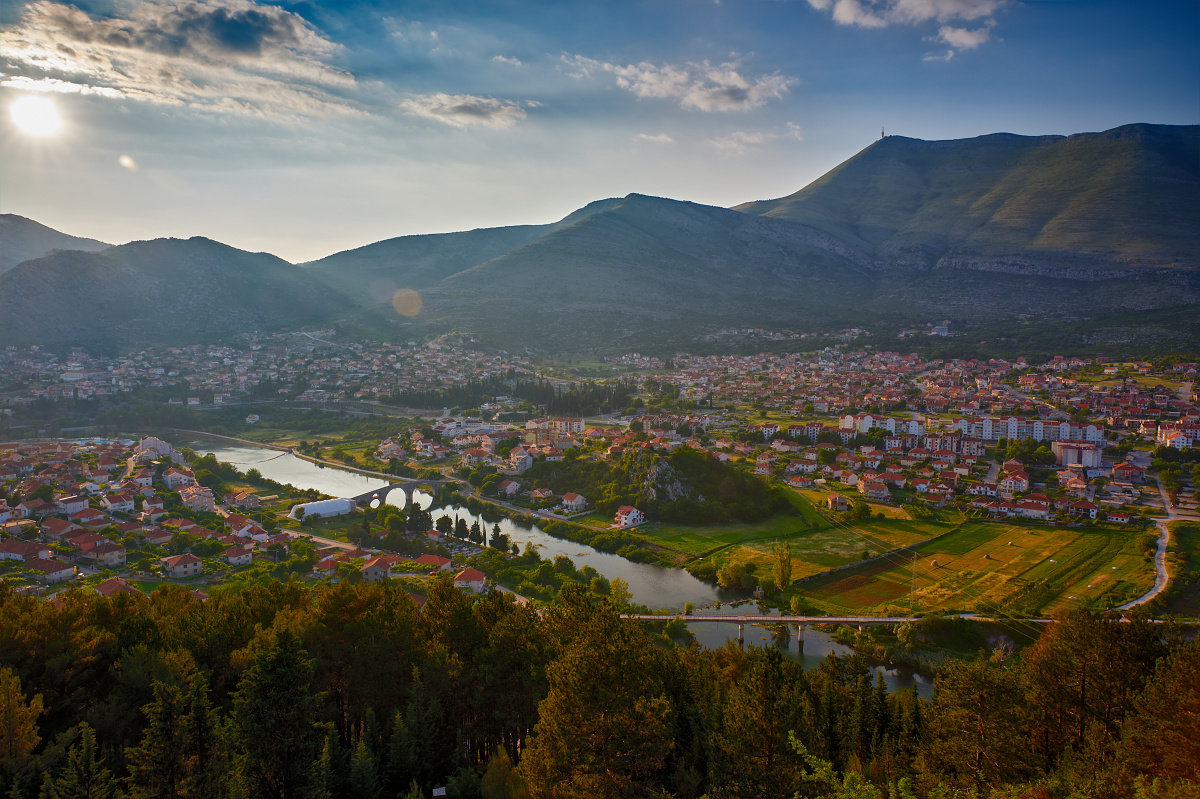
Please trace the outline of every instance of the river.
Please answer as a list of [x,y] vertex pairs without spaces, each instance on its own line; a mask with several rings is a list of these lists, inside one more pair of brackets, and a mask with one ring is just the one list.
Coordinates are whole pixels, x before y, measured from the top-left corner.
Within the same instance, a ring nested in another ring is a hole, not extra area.
[[[685,571],[632,562],[614,554],[601,552],[591,547],[553,537],[535,525],[521,523],[505,518],[499,522],[502,532],[522,547],[531,543],[546,560],[562,554],[570,558],[579,569],[588,564],[609,579],[620,578],[628,583],[634,601],[656,610],[665,609],[682,613],[685,603],[691,602],[697,611],[703,608],[706,615],[749,615],[761,613],[755,603],[745,603],[735,608],[729,604],[730,597]],[[283,452],[210,438],[192,437],[179,443],[202,453],[209,453],[243,471],[256,468],[265,478],[337,497],[357,496],[387,485],[387,481],[331,467],[324,467]],[[806,669],[815,668],[828,654],[847,655],[853,650],[814,628],[804,630],[802,647],[793,629],[787,636],[779,636],[768,628],[747,625],[743,633],[747,643],[765,645],[773,643],[801,662]],[[713,649],[738,636],[737,623],[690,623],[688,628],[702,646]],[[927,698],[932,688],[930,681],[919,673],[879,668],[891,690],[908,686]],[[492,525],[463,506],[452,505],[432,510],[435,518],[444,514],[470,522],[477,518],[489,531]],[[416,501],[427,508],[432,498],[423,492],[416,492]],[[389,502],[404,503],[404,492],[396,491],[389,495]]]

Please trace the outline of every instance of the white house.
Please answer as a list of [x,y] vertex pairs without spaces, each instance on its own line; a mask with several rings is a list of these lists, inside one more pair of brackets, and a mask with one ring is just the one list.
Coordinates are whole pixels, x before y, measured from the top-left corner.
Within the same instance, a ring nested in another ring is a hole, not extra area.
[[615,517],[614,522],[617,527],[623,529],[630,528],[641,524],[646,521],[644,513],[635,507],[629,506],[621,506],[618,510]]

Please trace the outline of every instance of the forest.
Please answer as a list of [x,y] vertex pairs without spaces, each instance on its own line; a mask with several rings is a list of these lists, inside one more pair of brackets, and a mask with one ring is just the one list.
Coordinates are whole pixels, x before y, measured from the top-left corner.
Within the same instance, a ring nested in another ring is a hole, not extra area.
[[343,583],[314,587],[288,582],[215,588],[203,601],[179,585],[105,598],[78,588],[48,601],[0,588],[0,793],[13,799],[152,797],[426,797],[439,785],[458,797],[897,797],[1189,797],[1200,791],[1200,648],[1170,624],[1074,612],[1049,625],[1033,645],[1016,654],[1004,647],[942,669],[931,700],[888,690],[862,657],[830,658],[809,672],[774,648],[728,646],[714,651],[673,644],[650,626],[624,621],[610,602],[569,587],[542,613],[496,591],[475,598],[442,577],[419,598],[390,583]]

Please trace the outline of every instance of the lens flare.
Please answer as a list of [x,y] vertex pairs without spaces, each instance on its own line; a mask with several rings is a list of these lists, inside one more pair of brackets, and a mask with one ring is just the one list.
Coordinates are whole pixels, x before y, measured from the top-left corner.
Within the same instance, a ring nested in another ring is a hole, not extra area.
[[420,295],[417,291],[409,289],[399,289],[393,294],[392,301],[393,308],[399,315],[407,317],[416,317],[421,311],[424,304]]

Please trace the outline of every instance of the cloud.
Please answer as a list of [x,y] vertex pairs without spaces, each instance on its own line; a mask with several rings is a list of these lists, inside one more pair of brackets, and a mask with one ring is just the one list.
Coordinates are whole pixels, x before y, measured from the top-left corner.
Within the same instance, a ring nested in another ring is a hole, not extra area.
[[73,92],[168,105],[187,106],[216,112],[282,118],[313,115],[362,113],[339,93],[355,88],[355,77],[329,63],[341,48],[301,17],[278,6],[262,5],[249,0],[143,0],[125,6],[122,15],[95,16],[75,6],[44,0],[27,5],[18,21],[0,32],[0,62],[17,75],[5,85],[24,80],[26,88],[41,91]]
[[515,101],[466,95],[453,95],[442,93],[417,95],[401,101],[400,106],[403,111],[459,128],[470,127],[507,128],[526,117],[525,107],[535,107],[536,103],[529,102],[523,103]]
[[496,55],[491,60],[495,63],[499,63],[519,68],[525,66],[524,62],[515,57],[509,57],[502,55]]
[[724,153],[736,155],[744,153],[748,148],[766,143],[777,138],[777,134],[754,131],[736,131],[727,136],[708,139],[708,143]]
[[983,27],[974,30],[944,25],[939,28],[938,40],[954,48],[961,50],[968,50],[976,48],[989,40],[991,31],[994,23],[989,23]]
[[[882,28],[894,25],[916,26],[934,22],[941,23],[936,39],[952,48],[945,54],[927,54],[924,60],[950,60],[956,51],[975,49],[989,40],[995,13],[1009,5],[1012,0],[808,0],[809,5],[816,10],[830,13],[836,24],[867,28]],[[946,24],[952,22],[972,22],[983,20],[985,25],[974,29]]]
[[652,134],[640,133],[635,136],[635,141],[659,144],[670,144],[674,143],[673,137],[666,133]]
[[617,86],[643,98],[673,99],[678,101],[681,107],[708,112],[722,112],[754,109],[764,105],[768,100],[781,98],[795,80],[777,73],[752,77],[743,76],[738,63],[731,62],[714,65],[707,61],[657,65],[649,62],[625,65],[604,62],[578,55],[564,55],[563,60],[573,78],[587,78],[599,73],[614,74]]

